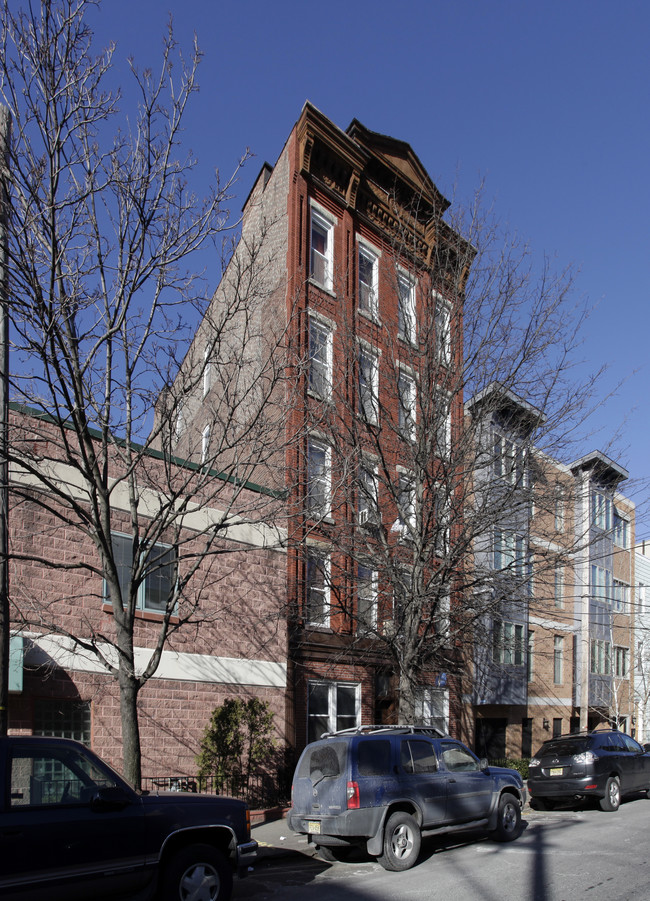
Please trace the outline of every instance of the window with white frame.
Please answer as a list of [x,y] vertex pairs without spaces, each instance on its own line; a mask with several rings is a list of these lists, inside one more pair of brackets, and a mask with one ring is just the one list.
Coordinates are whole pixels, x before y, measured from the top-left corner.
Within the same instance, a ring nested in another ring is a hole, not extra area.
[[367,422],[375,424],[378,420],[378,393],[379,369],[377,352],[364,342],[359,344],[358,369],[359,404],[359,413]]
[[434,400],[435,418],[434,427],[435,449],[438,457],[444,459],[448,459],[451,451],[451,399],[448,393],[442,389],[438,388],[434,390]]
[[625,647],[615,646],[614,649],[614,676],[621,678],[628,678],[629,674],[629,649]]
[[204,352],[203,379],[203,396],[205,397],[208,393],[211,387],[212,367],[212,363],[210,359],[211,351],[210,345],[206,345]]
[[332,390],[332,365],[333,331],[331,324],[310,312],[309,319],[309,389],[312,394],[324,400],[330,399]]
[[359,564],[357,571],[357,634],[372,634],[376,628],[377,618],[378,572],[368,567]]
[[596,564],[592,564],[591,569],[591,594],[593,598],[607,603],[611,603],[613,592],[613,582],[612,573],[608,570]]
[[[529,551],[527,538],[511,530],[496,529],[494,544],[494,570],[504,572],[521,579],[527,579],[530,587],[532,584],[531,578],[532,570],[532,557]],[[530,594],[533,588],[529,587]]]
[[564,604],[564,567],[560,564],[556,564],[554,574],[554,603],[556,608],[559,609],[563,608]]
[[628,521],[614,506],[613,519],[613,540],[616,545],[622,548],[628,548]]
[[202,439],[201,460],[204,464],[208,458],[209,454],[210,441],[211,429],[210,424],[206,424],[203,429],[202,434]]
[[415,528],[416,508],[416,496],[414,479],[412,474],[405,472],[398,473],[398,518],[399,528],[402,534],[408,535],[409,531]]
[[615,612],[621,613],[625,613],[629,612],[629,585],[617,579],[612,579],[612,607]]
[[360,702],[361,698],[360,687],[359,683],[323,681],[310,681],[308,687],[308,742],[318,740],[324,733],[353,728],[360,725],[361,709]]
[[179,404],[177,408],[174,426],[174,438],[175,442],[178,442],[184,433],[186,425],[185,418],[185,408],[183,404]]
[[603,639],[594,639],[591,643],[591,650],[590,671],[595,674],[607,675],[611,675],[611,646],[610,642]]
[[415,440],[416,413],[416,386],[414,377],[402,368],[400,368],[398,376],[399,416],[399,429],[401,434],[406,440],[411,441]]
[[433,497],[435,513],[435,549],[437,554],[444,557],[449,550],[450,542],[451,514],[451,500],[449,496],[448,486],[445,482],[441,481],[435,484]]
[[394,622],[398,627],[402,621],[405,613],[412,601],[413,577],[412,570],[403,567],[399,572],[398,577],[393,586],[393,618]]
[[360,525],[367,525],[378,524],[379,516],[378,499],[377,469],[375,464],[365,461],[359,468],[357,490],[357,507],[358,521]]
[[612,514],[613,504],[610,496],[602,492],[594,490],[591,495],[592,511],[592,524],[597,528],[602,530],[609,531],[612,527]]
[[451,315],[449,306],[441,297],[437,297],[435,309],[435,359],[441,365],[448,367],[451,362]]
[[424,686],[416,687],[415,694],[414,716],[417,723],[436,728],[445,735],[448,731],[448,714],[449,710],[448,693],[446,689]]
[[554,506],[554,524],[556,532],[563,532],[565,527],[565,494],[563,486],[558,485],[555,489]]
[[325,441],[313,436],[309,436],[307,446],[307,508],[310,515],[316,518],[320,518],[330,515],[331,470],[331,449]]
[[[176,576],[176,554],[172,547],[156,543],[146,553],[142,578],[137,588],[136,609],[144,611],[165,612],[174,591]],[[123,604],[127,603],[129,586],[133,568],[133,541],[131,537],[117,533],[111,533],[111,539]],[[104,598],[107,603],[111,602],[107,584],[104,582]]]
[[305,618],[308,623],[314,625],[329,626],[330,618],[330,556],[309,548],[307,553],[306,570]]
[[359,241],[358,248],[358,302],[359,310],[376,319],[378,315],[378,269],[379,253],[366,244]]
[[506,665],[522,666],[524,662],[524,625],[516,623],[498,620],[493,622],[492,645],[492,656],[495,663]]
[[559,635],[554,635],[554,656],[553,661],[554,684],[562,684],[563,680],[564,641],[564,637]]
[[334,233],[334,219],[323,211],[315,208],[312,204],[311,211],[310,277],[313,281],[330,291],[333,287],[333,255]]
[[527,673],[527,681],[532,682],[534,678],[534,630],[528,630],[527,643],[526,663]]
[[398,333],[400,337],[413,344],[416,339],[416,321],[415,282],[409,275],[403,272],[398,272],[397,278],[398,292]]
[[494,464],[495,476],[508,484],[526,488],[529,484],[529,479],[526,448],[510,438],[499,433],[494,434]]

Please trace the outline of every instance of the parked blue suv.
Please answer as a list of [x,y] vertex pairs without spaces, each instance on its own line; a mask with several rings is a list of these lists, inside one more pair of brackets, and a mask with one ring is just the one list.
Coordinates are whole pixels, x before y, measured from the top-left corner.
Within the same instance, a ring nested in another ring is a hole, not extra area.
[[288,819],[289,827],[295,832],[307,835],[325,860],[341,859],[352,846],[363,846],[388,870],[405,870],[417,863],[422,833],[430,834],[484,828],[498,840],[510,841],[520,833],[521,811],[527,795],[523,780],[516,770],[488,766],[485,760],[481,761],[462,743],[427,727],[409,726],[367,726],[325,735],[305,748],[297,765],[292,788],[292,805]]

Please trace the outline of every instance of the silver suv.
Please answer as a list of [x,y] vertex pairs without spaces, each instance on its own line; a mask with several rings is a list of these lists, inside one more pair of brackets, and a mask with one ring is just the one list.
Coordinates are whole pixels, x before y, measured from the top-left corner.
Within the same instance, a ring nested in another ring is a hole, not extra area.
[[354,846],[365,848],[386,870],[406,870],[416,863],[420,851],[421,835],[484,828],[498,840],[511,841],[520,833],[521,811],[526,798],[526,790],[520,774],[514,770],[488,766],[487,761],[478,759],[463,743],[429,728],[414,726],[367,726],[329,734],[307,746],[299,759],[292,786],[292,805],[288,819],[289,827],[295,832],[307,835],[325,860],[341,859]]

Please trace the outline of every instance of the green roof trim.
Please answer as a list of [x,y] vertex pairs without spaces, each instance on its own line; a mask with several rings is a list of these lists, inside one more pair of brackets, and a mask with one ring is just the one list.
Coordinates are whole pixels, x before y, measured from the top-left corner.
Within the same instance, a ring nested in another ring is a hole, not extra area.
[[[252,482],[244,481],[231,474],[209,469],[207,474],[223,481],[246,489],[256,493],[279,499],[286,498],[287,494],[286,490],[278,490],[265,487]],[[154,459],[167,460],[182,469],[197,471],[205,469],[203,465],[172,455],[166,455],[161,451],[136,442],[130,442],[130,448]],[[72,423],[62,421],[52,414],[45,411],[41,411],[23,404],[14,401],[9,404],[10,410],[53,424],[58,427],[74,430]],[[127,440],[111,434],[111,440],[116,446],[127,447]],[[102,433],[97,429],[89,426],[88,431],[89,435],[98,440],[102,440]]]

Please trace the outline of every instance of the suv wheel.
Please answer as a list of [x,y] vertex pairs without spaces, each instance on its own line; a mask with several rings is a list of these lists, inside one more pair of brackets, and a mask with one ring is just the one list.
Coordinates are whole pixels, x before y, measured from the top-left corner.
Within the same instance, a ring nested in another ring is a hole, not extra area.
[[492,834],[497,841],[512,841],[519,835],[521,822],[521,811],[520,806],[517,800],[513,795],[506,793],[501,796],[498,809],[497,824]]
[[621,799],[620,790],[620,784],[617,777],[609,777],[606,784],[605,791],[605,795],[599,802],[601,810],[608,812],[613,812],[619,809]]
[[221,852],[207,844],[195,844],[182,849],[171,858],[161,877],[160,901],[187,901],[193,899],[204,901],[228,901],[232,891],[232,873],[227,861]]
[[421,835],[419,827],[414,817],[407,813],[398,810],[389,817],[384,830],[383,851],[378,861],[384,869],[392,871],[401,871],[411,868],[417,861],[419,854],[421,842]]

